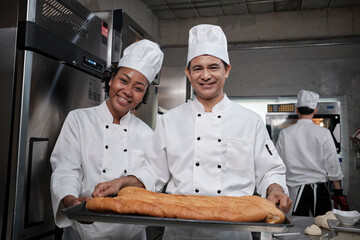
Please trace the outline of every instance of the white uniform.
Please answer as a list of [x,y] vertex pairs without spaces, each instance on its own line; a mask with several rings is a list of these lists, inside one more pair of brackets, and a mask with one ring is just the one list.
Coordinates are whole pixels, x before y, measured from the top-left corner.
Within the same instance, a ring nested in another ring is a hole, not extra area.
[[[273,144],[269,137],[262,120],[258,115],[236,103],[230,101],[226,95],[221,102],[213,107],[212,112],[206,112],[202,104],[196,99],[171,110],[162,115],[155,131],[154,138],[147,147],[146,152],[154,173],[144,168],[138,169],[132,173],[142,180],[147,189],[159,191],[167,183],[166,192],[176,194],[189,194],[215,196],[236,196],[253,195],[256,186],[258,193],[265,197],[268,186],[273,183],[279,183],[287,193],[285,178],[286,169]],[[156,176],[155,187],[153,181],[153,176]]]
[[[343,176],[337,155],[336,149],[330,131],[315,124],[309,119],[299,119],[297,123],[280,131],[276,147],[287,168],[286,178],[290,193],[290,197],[295,201],[299,186],[315,183],[324,183],[329,180],[332,181],[341,180]],[[294,206],[297,204],[294,201]]]
[[51,179],[51,193],[54,216],[57,226],[64,229],[63,239],[145,239],[145,228],[137,226],[96,222],[92,224],[83,224],[70,220],[60,212],[64,207],[60,200],[67,195],[74,195],[75,197],[90,196],[96,185],[100,182],[108,181],[121,176],[126,176],[131,169],[139,167],[144,164],[138,156],[145,145],[153,135],[153,131],[143,122],[129,112],[121,118],[120,124],[113,124],[113,118],[105,102],[96,107],[75,110],[69,113],[65,121],[51,156],[51,164],[53,169],[53,173]]

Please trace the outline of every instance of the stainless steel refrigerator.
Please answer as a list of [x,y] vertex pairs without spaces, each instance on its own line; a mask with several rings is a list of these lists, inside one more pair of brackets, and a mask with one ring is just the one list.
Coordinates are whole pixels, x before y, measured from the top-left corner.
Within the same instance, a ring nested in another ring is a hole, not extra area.
[[0,45],[1,49],[0,60],[0,100],[2,117],[0,119],[1,132],[0,139],[0,239],[56,239],[57,232],[53,219],[50,197],[50,183],[51,169],[49,161],[50,155],[64,120],[70,110],[98,105],[105,99],[104,84],[101,79],[106,66],[108,37],[108,24],[74,0],[4,0],[0,12]]

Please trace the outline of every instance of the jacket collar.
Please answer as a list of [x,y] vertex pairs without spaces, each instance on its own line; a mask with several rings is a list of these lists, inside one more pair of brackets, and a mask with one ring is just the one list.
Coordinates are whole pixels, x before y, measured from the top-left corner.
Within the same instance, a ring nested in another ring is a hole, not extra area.
[[298,119],[297,123],[313,123],[311,119]]
[[[219,102],[213,107],[212,112],[215,113],[224,110],[231,102],[230,100],[224,92],[224,96],[223,99]],[[193,104],[197,112],[205,112],[205,109],[203,105],[199,102],[197,98],[195,98],[193,102]]]
[[[104,123],[110,124],[108,123],[113,123],[113,117],[111,113],[106,104],[107,100],[104,101],[104,102],[97,107],[97,110],[100,116]],[[130,117],[130,111],[128,111],[120,120],[120,125],[125,124],[129,121]]]

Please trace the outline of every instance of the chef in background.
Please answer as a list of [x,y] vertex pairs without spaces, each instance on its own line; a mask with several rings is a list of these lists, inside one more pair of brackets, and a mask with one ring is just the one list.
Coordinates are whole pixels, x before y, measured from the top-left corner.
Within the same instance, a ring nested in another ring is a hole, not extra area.
[[326,184],[329,180],[333,183],[334,189],[334,196],[333,198],[335,207],[339,206],[343,210],[349,210],[346,198],[343,196],[340,181],[343,177],[335,146],[330,132],[327,128],[323,128],[313,123],[312,119],[317,112],[317,104],[320,96],[314,92],[305,90],[301,90],[298,94],[296,109],[299,119],[296,124],[282,130],[279,135],[276,147],[287,168],[287,172],[286,177],[291,199],[293,199],[294,203],[292,211],[292,215],[303,216],[314,216],[323,215],[328,211],[332,210],[331,200],[329,191]]
[[[219,26],[203,24],[193,27],[189,33],[189,41],[186,74],[196,94],[195,100],[189,102],[168,111],[160,117],[152,140],[146,148],[145,156],[152,168],[140,168],[128,173],[135,176],[145,185],[146,189],[160,191],[167,185],[166,192],[173,194],[187,194],[213,196],[238,196],[253,195],[255,190],[264,197],[278,205],[282,210],[287,211],[292,203],[287,194],[285,175],[286,169],[271,140],[260,116],[240,105],[229,100],[223,90],[226,79],[229,75],[231,67],[228,55],[226,37],[222,30]],[[204,237],[208,239],[251,239],[251,232],[243,232],[191,229],[166,227],[163,239],[196,239]],[[116,193],[123,185],[124,177],[108,182],[98,184],[92,196],[104,196]]]
[[[145,228],[132,225],[96,222],[91,224],[83,224],[69,219],[61,213],[62,209],[79,204],[89,199],[97,183],[110,180],[122,176],[126,176],[128,171],[133,168],[137,168],[144,165],[138,155],[145,145],[151,138],[154,132],[145,123],[130,113],[131,109],[137,108],[141,103],[145,103],[145,97],[148,87],[161,68],[163,58],[163,54],[158,45],[148,40],[140,40],[126,48],[117,68],[111,68],[109,77],[105,79],[109,89],[109,99],[105,100],[100,106],[74,110],[69,113],[64,123],[51,156],[51,164],[53,171],[51,179],[51,196],[55,222],[58,227],[64,228],[63,239],[129,239],[133,240],[146,239]],[[139,186],[144,186],[139,182]]]

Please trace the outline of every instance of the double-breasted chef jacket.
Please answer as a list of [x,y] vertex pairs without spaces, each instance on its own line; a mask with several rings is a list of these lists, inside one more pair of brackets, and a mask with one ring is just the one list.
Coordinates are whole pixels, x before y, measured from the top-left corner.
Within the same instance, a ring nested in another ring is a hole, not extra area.
[[60,212],[64,207],[60,201],[67,195],[74,195],[75,197],[90,196],[96,185],[101,182],[109,181],[122,176],[126,176],[131,169],[144,166],[143,158],[137,157],[144,149],[145,144],[149,142],[153,134],[152,129],[139,119],[129,112],[121,118],[120,124],[113,124],[113,118],[104,100],[101,105],[94,107],[71,111],[68,115],[65,121],[51,156],[51,163],[53,171],[51,179],[51,193],[54,216],[56,225],[64,229],[64,239],[143,239],[139,236],[145,237],[145,233],[144,228],[132,225],[126,225],[96,222],[92,224],[83,224],[70,220]]
[[321,127],[313,123],[311,119],[299,119],[297,123],[280,131],[276,147],[287,168],[286,179],[290,192],[290,196],[294,201],[294,207],[296,204],[297,194],[299,187],[308,184],[324,183],[328,181],[335,181],[343,179],[343,175],[337,154],[335,145],[332,138],[330,131],[326,128]]
[[286,169],[271,140],[260,116],[239,104],[231,102],[225,93],[223,99],[213,107],[212,112],[206,112],[202,104],[196,99],[179,106],[167,112],[159,118],[153,139],[146,148],[146,156],[152,168],[140,168],[131,173],[141,179],[147,189],[160,191],[167,182],[166,192],[176,194],[187,194],[217,196],[235,196],[254,195],[255,186],[258,193],[265,197],[268,186],[274,183],[281,185],[287,194],[285,178]]

